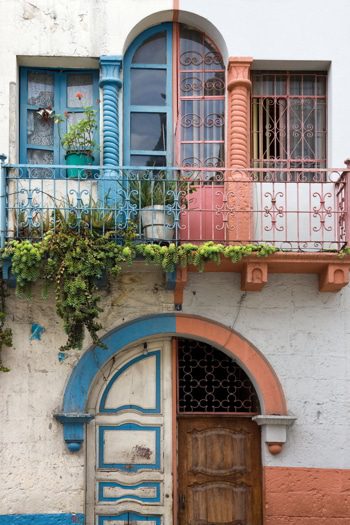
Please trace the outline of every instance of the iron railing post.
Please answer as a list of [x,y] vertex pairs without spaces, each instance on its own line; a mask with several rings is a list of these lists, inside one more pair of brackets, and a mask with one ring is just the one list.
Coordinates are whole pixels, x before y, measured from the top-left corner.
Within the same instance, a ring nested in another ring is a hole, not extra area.
[[3,154],[0,154],[0,248],[4,247],[6,239],[6,181],[6,171],[4,165],[7,157]]

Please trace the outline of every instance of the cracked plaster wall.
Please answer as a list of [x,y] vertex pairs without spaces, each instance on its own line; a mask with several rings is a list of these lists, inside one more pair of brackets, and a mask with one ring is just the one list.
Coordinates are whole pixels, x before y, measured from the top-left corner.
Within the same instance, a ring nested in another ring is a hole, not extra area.
[[[350,468],[348,450],[350,427],[346,416],[349,412],[350,358],[349,346],[350,324],[350,295],[348,289],[336,294],[318,292],[316,278],[312,276],[271,275],[268,284],[261,293],[248,293],[242,298],[238,274],[213,273],[209,274],[191,274],[186,290],[183,311],[215,320],[235,329],[255,345],[269,360],[280,380],[286,396],[289,411],[299,419],[289,431],[288,442],[279,456],[270,456],[263,445],[263,463],[268,466],[332,468]],[[84,451],[71,455],[64,446],[61,427],[51,415],[61,407],[63,392],[72,368],[81,355],[75,351],[60,365],[57,358],[58,348],[64,341],[61,324],[54,311],[53,297],[43,300],[39,289],[35,289],[31,300],[17,298],[12,291],[8,300],[9,316],[14,332],[14,348],[4,350],[4,361],[13,371],[1,375],[0,395],[4,402],[0,406],[0,445],[2,460],[0,472],[0,501],[6,501],[4,513],[62,512],[83,512],[85,474],[84,465]],[[119,282],[114,284],[110,294],[104,293],[102,304],[105,310],[101,320],[106,332],[122,323],[147,314],[173,311],[173,293],[164,289],[162,273],[147,267],[140,267],[138,271],[123,273]],[[31,322],[42,324],[46,328],[40,341],[30,341]],[[89,348],[88,339],[83,348]]]

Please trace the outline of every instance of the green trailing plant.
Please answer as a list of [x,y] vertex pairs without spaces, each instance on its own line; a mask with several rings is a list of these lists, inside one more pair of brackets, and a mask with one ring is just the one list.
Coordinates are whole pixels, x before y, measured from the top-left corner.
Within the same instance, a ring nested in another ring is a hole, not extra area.
[[6,319],[5,302],[6,294],[6,290],[4,281],[0,278],[0,372],[8,372],[10,368],[4,367],[1,356],[2,350],[4,346],[8,347],[12,347],[12,330],[5,326]]
[[[185,267],[192,264],[201,271],[207,262],[219,264],[224,257],[236,262],[249,255],[266,256],[276,252],[276,248],[266,245],[258,245],[226,246],[212,242],[197,245],[186,243],[178,246],[173,243],[165,246],[154,244],[138,244],[133,242],[135,234],[132,227],[125,232],[122,245],[115,242],[116,231],[101,235],[97,235],[87,227],[77,232],[71,229],[68,224],[62,224],[59,231],[49,231],[38,243],[27,240],[15,240],[8,242],[3,252],[3,257],[12,257],[12,271],[17,280],[17,293],[29,295],[32,284],[41,280],[45,286],[52,284],[55,288],[56,310],[63,322],[68,341],[59,349],[64,352],[70,349],[80,349],[83,343],[85,328],[89,333],[95,345],[102,345],[98,332],[102,327],[99,321],[99,316],[102,310],[99,304],[100,297],[96,282],[106,273],[108,279],[118,276],[125,264],[130,265],[137,258],[143,258],[147,263],[157,265],[167,272],[173,272],[177,266]],[[6,338],[9,334],[5,330]]]

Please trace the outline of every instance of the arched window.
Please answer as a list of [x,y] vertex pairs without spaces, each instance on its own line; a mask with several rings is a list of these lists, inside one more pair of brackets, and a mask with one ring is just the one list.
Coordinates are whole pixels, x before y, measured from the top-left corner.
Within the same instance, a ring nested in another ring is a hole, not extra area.
[[183,25],[173,24],[163,24],[143,32],[130,46],[125,58],[124,66],[125,84],[124,113],[124,165],[144,166],[219,167],[224,166],[225,102],[225,70],[222,57],[215,45],[205,34]]

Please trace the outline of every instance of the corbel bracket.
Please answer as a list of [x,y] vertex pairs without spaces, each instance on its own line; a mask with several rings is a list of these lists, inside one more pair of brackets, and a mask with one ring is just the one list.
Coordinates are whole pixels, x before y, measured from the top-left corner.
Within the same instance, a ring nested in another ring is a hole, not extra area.
[[275,455],[280,453],[284,444],[287,440],[287,427],[292,426],[297,418],[295,417],[283,415],[259,415],[252,418],[259,426],[262,426],[262,438],[266,443],[271,454]]
[[349,283],[349,265],[343,264],[332,263],[327,265],[325,269],[320,273],[319,278],[319,290],[322,292],[337,292]]
[[268,263],[264,262],[249,262],[243,265],[241,276],[241,290],[246,291],[261,291],[267,282],[268,278]]
[[90,422],[94,417],[92,414],[84,413],[57,413],[53,416],[64,426],[64,439],[66,443],[67,447],[70,452],[75,452],[79,451],[84,440],[85,428],[85,424]]

